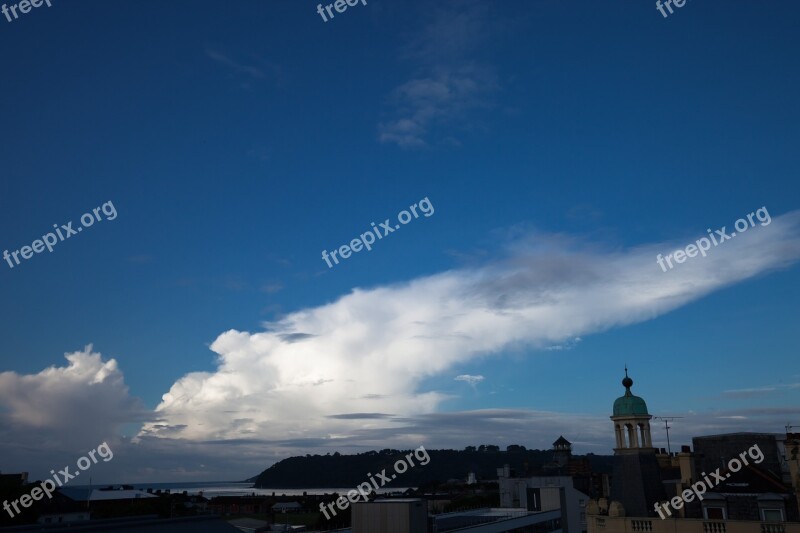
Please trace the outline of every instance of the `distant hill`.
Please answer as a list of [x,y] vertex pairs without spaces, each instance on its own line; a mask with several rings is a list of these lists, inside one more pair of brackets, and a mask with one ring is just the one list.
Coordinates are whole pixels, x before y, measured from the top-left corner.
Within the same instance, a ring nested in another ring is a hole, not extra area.
[[[387,477],[394,473],[394,463],[414,451],[386,449],[381,451],[372,451],[354,455],[312,455],[293,457],[280,461],[253,478],[257,488],[320,488],[353,487],[368,480],[368,474],[373,475],[380,486],[381,480],[374,475],[385,468]],[[479,480],[497,480],[497,468],[507,464],[519,474],[524,472],[526,463],[529,469],[537,469],[554,458],[552,450],[526,450],[521,447],[511,447],[514,451],[501,451],[495,446],[489,446],[489,450],[479,451],[473,448],[465,450],[427,450],[430,460],[425,467],[420,464],[416,457],[412,456],[415,465],[400,475],[385,487],[415,487],[433,482],[445,482],[451,479],[465,480],[469,472],[474,472]],[[589,455],[593,471],[610,471],[611,456]]]

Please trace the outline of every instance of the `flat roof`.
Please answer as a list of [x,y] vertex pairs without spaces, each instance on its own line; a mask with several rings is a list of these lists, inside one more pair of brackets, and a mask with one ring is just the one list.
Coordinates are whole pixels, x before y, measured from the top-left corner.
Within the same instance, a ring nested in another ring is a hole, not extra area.
[[376,499],[371,503],[404,503],[421,502],[424,500],[420,498],[397,498],[395,499]]

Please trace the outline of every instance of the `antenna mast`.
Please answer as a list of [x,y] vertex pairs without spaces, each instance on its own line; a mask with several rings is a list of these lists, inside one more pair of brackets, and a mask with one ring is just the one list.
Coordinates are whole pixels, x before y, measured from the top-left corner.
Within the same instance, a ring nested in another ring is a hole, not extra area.
[[671,456],[671,448],[669,436],[669,430],[671,427],[667,423],[676,419],[685,418],[680,416],[663,417],[655,416],[652,418],[664,421],[667,440],[668,448],[668,452]]

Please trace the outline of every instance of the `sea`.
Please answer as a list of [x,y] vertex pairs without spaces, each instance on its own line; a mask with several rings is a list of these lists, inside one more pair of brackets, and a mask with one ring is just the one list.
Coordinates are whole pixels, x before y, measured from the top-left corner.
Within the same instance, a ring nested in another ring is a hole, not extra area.
[[[336,488],[301,488],[297,489],[275,488],[254,488],[253,482],[180,482],[178,483],[141,483],[125,484],[140,490],[146,491],[151,488],[154,493],[158,490],[164,492],[168,490],[172,493],[181,493],[185,491],[190,495],[197,495],[201,494],[205,497],[209,498],[217,496],[243,496],[247,495],[282,496],[323,495],[337,493],[341,495],[346,493],[356,487]],[[393,487],[376,491],[380,495],[404,493],[408,487]],[[88,485],[76,485],[70,484],[70,487],[79,488],[90,488]],[[99,488],[110,485],[93,485],[91,488]],[[112,484],[114,488],[119,488],[121,484]]]

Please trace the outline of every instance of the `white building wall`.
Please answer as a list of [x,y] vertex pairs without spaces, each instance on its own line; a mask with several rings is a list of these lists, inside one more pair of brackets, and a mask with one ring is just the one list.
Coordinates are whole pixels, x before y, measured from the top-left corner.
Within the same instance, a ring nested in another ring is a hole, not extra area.
[[[499,479],[500,495],[500,502],[502,507],[528,507],[527,494],[527,488],[540,488],[542,511],[561,508],[560,489],[564,488],[565,498],[565,508],[562,512],[566,519],[566,527],[563,533],[583,533],[587,531],[587,525],[585,507],[590,497],[573,487],[573,482],[571,476],[537,476],[526,478],[511,478],[500,475]],[[497,474],[506,473],[499,469]]]

